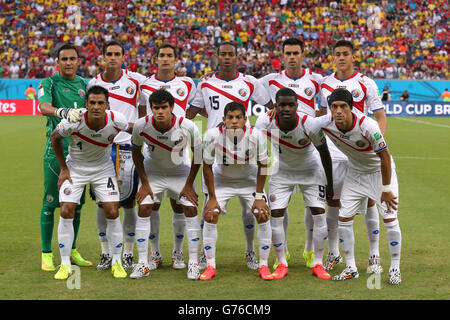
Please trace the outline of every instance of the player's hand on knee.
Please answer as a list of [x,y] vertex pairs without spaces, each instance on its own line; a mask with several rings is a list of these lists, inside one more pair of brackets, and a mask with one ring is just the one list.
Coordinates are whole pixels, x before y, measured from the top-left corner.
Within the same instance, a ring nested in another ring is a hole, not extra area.
[[265,201],[263,200],[255,200],[252,207],[252,212],[255,216],[258,222],[259,223],[263,223],[269,220],[269,216],[270,210]]
[[59,190],[61,186],[64,182],[65,180],[69,180],[70,183],[73,184],[70,174],[69,170],[67,169],[61,169],[60,172],[57,185],[58,189]]
[[327,185],[326,188],[326,198],[327,202],[333,199],[334,193],[333,186],[331,185]]
[[136,195],[136,200],[139,204],[148,196],[150,196],[153,201],[153,193],[151,188],[149,184],[147,183],[143,183],[145,184],[142,184]]
[[386,202],[386,204],[388,212],[391,212],[391,210],[397,210],[397,206],[398,202],[396,201],[397,197],[394,195],[392,191],[388,192],[382,192],[381,198],[381,202]]
[[217,220],[217,218],[221,211],[220,207],[217,201],[218,200],[209,199],[206,204],[204,211],[204,217],[207,222],[213,222]]
[[179,198],[180,200],[183,196],[184,197],[189,201],[196,206],[198,206],[198,195],[195,191],[193,187],[190,185],[185,185],[181,192],[180,193]]

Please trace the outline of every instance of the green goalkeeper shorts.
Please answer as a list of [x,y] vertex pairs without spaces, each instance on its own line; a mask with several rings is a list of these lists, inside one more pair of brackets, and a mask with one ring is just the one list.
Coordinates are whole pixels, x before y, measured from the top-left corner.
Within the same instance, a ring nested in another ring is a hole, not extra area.
[[[55,157],[44,157],[43,165],[44,173],[44,188],[43,205],[50,207],[60,207],[59,198],[59,191],[57,186],[60,170],[58,162]],[[84,190],[82,196],[80,200],[80,205],[83,205],[85,202],[85,192]]]

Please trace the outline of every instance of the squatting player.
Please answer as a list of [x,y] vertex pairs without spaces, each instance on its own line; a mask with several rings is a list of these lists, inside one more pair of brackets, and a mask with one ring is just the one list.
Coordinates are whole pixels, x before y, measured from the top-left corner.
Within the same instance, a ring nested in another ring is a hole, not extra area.
[[395,167],[391,167],[391,157],[389,153],[387,144],[376,121],[361,113],[354,110],[353,95],[347,89],[339,88],[333,91],[328,100],[331,114],[316,118],[318,124],[334,143],[349,159],[349,167],[345,176],[340,199],[342,205],[339,212],[339,237],[346,262],[346,267],[341,274],[334,276],[332,280],[342,280],[358,278],[359,274],[356,266],[354,254],[354,243],[353,220],[355,215],[362,205],[366,203],[368,198],[374,199],[379,209],[383,219],[389,245],[391,260],[389,272],[389,284],[400,284],[402,280],[400,272],[401,234],[397,214],[398,184]]
[[[53,260],[52,245],[52,239],[54,224],[54,209],[60,207],[58,190],[57,185],[60,169],[52,147],[50,138],[51,134],[62,118],[72,122],[78,122],[81,118],[81,110],[78,108],[84,108],[85,102],[86,81],[75,73],[80,64],[79,55],[76,47],[71,44],[64,44],[58,49],[57,56],[57,64],[60,72],[52,76],[41,81],[38,91],[39,107],[42,115],[47,117],[46,132],[46,142],[43,160],[44,168],[44,192],[43,201],[40,218],[42,248],[41,269],[45,271],[54,271],[56,270]],[[80,255],[76,249],[76,241],[78,234],[80,223],[81,208],[84,202],[84,193],[79,204],[76,208],[73,222],[74,226],[74,240],[72,246],[71,258],[73,263],[79,266],[92,266],[91,262],[86,260]],[[68,152],[69,139],[63,139],[64,155],[67,156]]]
[[[179,117],[172,113],[174,108],[174,98],[167,90],[162,89],[154,91],[150,96],[149,103],[153,114],[138,120],[135,125],[132,139],[133,147],[132,151],[133,159],[140,178],[140,186],[136,198],[139,204],[139,212],[136,226],[137,246],[140,261],[134,267],[130,277],[135,279],[144,277],[149,275],[150,269],[148,258],[148,241],[150,233],[150,217],[153,204],[160,203],[165,192],[172,199],[179,201],[186,218],[186,230],[189,253],[189,259],[187,275],[188,279],[196,280],[200,275],[198,264],[198,252],[200,236],[200,226],[197,211],[198,197],[194,188],[195,179],[201,164],[202,140],[197,127],[193,122],[183,117]],[[141,152],[143,142],[149,146],[146,150],[147,154],[144,158]],[[190,145],[193,152],[192,160],[190,163],[188,145]]]
[[[115,278],[124,278],[127,274],[123,267],[121,259],[123,240],[123,232],[118,210],[120,197],[113,163],[110,158],[111,150],[111,144],[118,133],[125,130],[130,132],[132,128],[122,114],[108,110],[109,106],[108,99],[108,92],[105,88],[98,86],[93,86],[86,92],[86,105],[87,111],[83,113],[81,121],[72,124],[66,120],[61,121],[51,135],[52,145],[61,170],[58,181],[59,195],[61,206],[61,212],[58,230],[58,237],[61,259],[61,265],[54,279],[66,280],[71,273],[70,250],[74,235],[73,220],[75,213],[75,209],[79,202],[86,185],[90,184],[97,199],[102,203],[107,221],[106,234],[111,248],[112,260],[112,273]],[[66,160],[64,159],[62,139],[70,137],[69,153]]]
[[[89,81],[87,88],[96,85],[103,87],[108,90],[110,110],[119,112],[124,115],[129,123],[134,123],[138,118],[138,96],[140,88],[140,84],[147,78],[143,75],[135,72],[131,72],[121,67],[124,61],[124,55],[125,51],[121,43],[116,41],[109,41],[103,48],[103,59],[105,63],[105,72],[97,75]],[[131,270],[133,263],[133,250],[135,239],[136,215],[135,202],[134,198],[137,191],[138,181],[138,176],[133,163],[131,153],[131,135],[124,131],[116,136],[112,145],[112,150],[111,157],[115,167],[120,193],[120,205],[124,210],[123,222],[124,234],[123,267],[127,270]],[[100,203],[97,209],[97,226],[102,252],[100,261],[96,269],[103,270],[110,268],[112,259],[106,233],[106,219],[104,210]]]
[[268,267],[268,260],[271,242],[271,230],[269,218],[269,209],[265,201],[264,186],[266,180],[267,160],[268,160],[266,139],[258,129],[246,125],[247,120],[245,107],[241,103],[235,102],[230,102],[225,107],[223,119],[223,125],[208,130],[205,136],[203,155],[203,170],[205,183],[208,191],[208,196],[204,211],[203,243],[207,261],[207,267],[199,280],[209,280],[216,275],[216,261],[217,225],[220,212],[225,212],[228,201],[237,195],[243,207],[244,215],[255,216],[258,224],[257,236],[259,248],[259,276],[265,280],[272,280],[272,275]]

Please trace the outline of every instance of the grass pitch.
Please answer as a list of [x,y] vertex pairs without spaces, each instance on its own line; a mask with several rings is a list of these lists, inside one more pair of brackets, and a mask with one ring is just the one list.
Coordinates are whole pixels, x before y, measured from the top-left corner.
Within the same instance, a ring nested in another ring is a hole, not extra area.
[[[109,271],[97,271],[95,267],[81,268],[80,289],[69,289],[66,282],[53,280],[54,273],[40,270],[41,245],[39,220],[43,185],[42,160],[45,137],[45,118],[37,116],[0,116],[0,192],[2,221],[0,225],[0,300],[48,299],[53,300],[80,299],[91,299],[214,300],[218,299],[247,300],[294,300],[313,299],[322,300],[375,299],[388,300],[411,299],[450,299],[448,263],[450,209],[450,118],[388,118],[387,141],[396,163],[400,189],[399,219],[402,232],[402,256],[401,267],[403,282],[400,286],[392,286],[388,284],[389,253],[384,226],[380,223],[380,252],[385,272],[381,275],[380,289],[369,289],[367,283],[369,276],[365,273],[368,255],[368,242],[363,216],[357,216],[355,220],[355,255],[360,274],[360,279],[342,282],[320,280],[312,276],[301,256],[304,246],[303,200],[299,194],[293,196],[289,207],[290,219],[288,234],[288,244],[292,259],[289,265],[289,274],[285,279],[274,281],[263,281],[258,278],[257,271],[248,270],[244,259],[245,241],[242,228],[239,203],[236,198],[229,203],[227,215],[219,218],[217,257],[217,276],[211,281],[189,281],[186,277],[186,270],[173,270],[170,265],[173,241],[171,217],[172,213],[168,199],[164,199],[161,209],[161,248],[164,261],[163,266],[145,279],[114,279]],[[97,264],[100,252],[95,219],[96,208],[92,200],[88,200],[82,211],[81,227],[78,239],[78,248],[84,257]],[[53,248],[55,255],[55,263],[60,263],[57,243],[57,230],[59,210],[56,210]],[[339,265],[332,275],[341,271],[344,266]],[[272,249],[270,266],[274,256]],[[187,259],[187,244],[184,251]]]

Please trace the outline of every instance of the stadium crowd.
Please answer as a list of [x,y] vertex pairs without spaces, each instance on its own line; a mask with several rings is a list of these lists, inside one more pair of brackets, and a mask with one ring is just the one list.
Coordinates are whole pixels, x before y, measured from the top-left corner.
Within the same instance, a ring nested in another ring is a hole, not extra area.
[[105,42],[115,39],[125,43],[127,68],[148,75],[154,73],[156,66],[152,60],[155,48],[163,42],[170,42],[178,47],[181,55],[177,67],[177,74],[197,78],[217,67],[217,61],[214,55],[216,45],[223,41],[233,41],[239,44],[239,71],[259,77],[282,68],[280,57],[280,44],[285,39],[292,36],[305,40],[306,48],[305,66],[324,75],[332,73],[331,44],[340,39],[352,40],[358,50],[355,64],[359,71],[373,78],[398,79],[441,80],[449,78],[449,25],[449,5],[447,1],[431,0],[388,1],[348,0],[339,1],[249,0],[244,2],[228,0],[142,1],[137,0],[117,1],[35,0],[31,1],[5,0],[0,3],[0,78],[45,78],[56,72],[55,53],[59,43],[70,41],[80,48],[82,63],[77,73],[83,77],[90,78],[102,71],[101,50]]

